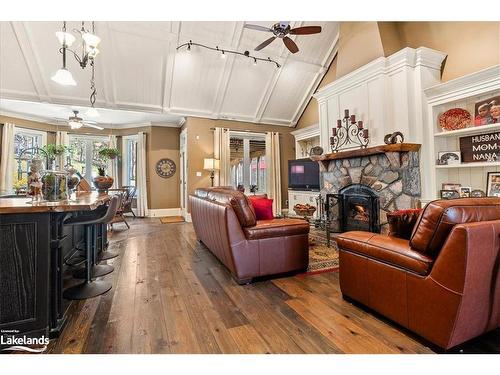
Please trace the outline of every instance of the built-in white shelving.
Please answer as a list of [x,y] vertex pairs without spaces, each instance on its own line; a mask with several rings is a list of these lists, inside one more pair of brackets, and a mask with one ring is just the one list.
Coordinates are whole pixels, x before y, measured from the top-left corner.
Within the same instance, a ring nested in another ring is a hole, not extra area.
[[495,167],[500,166],[500,162],[478,162],[474,163],[461,163],[457,164],[441,165],[436,165],[437,170],[438,169],[463,168],[476,168],[491,167]]
[[422,184],[424,193],[422,198],[424,202],[439,198],[439,193],[445,183],[457,183],[463,186],[486,191],[487,179],[488,172],[500,172],[500,161],[490,162],[465,163],[445,165],[437,165],[436,161],[440,152],[460,151],[460,137],[490,133],[500,130],[500,124],[493,124],[467,128],[451,131],[444,131],[440,128],[438,119],[440,114],[452,108],[463,108],[474,116],[476,103],[495,97],[500,95],[500,64],[490,68],[434,86],[424,90],[427,100],[427,119],[425,132],[428,152],[421,154],[424,164]]
[[494,124],[472,127],[450,131],[444,131],[438,132],[433,136],[438,137],[449,137],[464,136],[487,133],[500,130],[500,123],[498,124]]

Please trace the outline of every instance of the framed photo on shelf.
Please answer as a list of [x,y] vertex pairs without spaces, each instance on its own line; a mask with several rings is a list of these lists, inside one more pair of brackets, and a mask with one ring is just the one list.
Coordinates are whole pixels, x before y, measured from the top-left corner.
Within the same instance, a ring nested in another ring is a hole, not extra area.
[[458,198],[460,197],[459,192],[458,192],[455,190],[441,190],[440,193],[441,198],[444,199],[453,199]]
[[461,155],[460,151],[446,151],[442,152],[438,152],[438,163],[439,165],[443,165],[460,164],[461,162]]
[[443,183],[442,186],[442,190],[452,190],[457,192],[458,194],[460,191],[461,184],[457,183]]
[[500,197],[500,172],[488,172],[487,177],[487,184],[486,195],[492,197]]
[[475,103],[475,108],[474,125],[479,126],[491,124],[496,123],[500,123],[500,96],[495,96]]
[[459,189],[460,197],[463,198],[467,198],[471,197],[471,191],[472,191],[471,187],[460,187]]

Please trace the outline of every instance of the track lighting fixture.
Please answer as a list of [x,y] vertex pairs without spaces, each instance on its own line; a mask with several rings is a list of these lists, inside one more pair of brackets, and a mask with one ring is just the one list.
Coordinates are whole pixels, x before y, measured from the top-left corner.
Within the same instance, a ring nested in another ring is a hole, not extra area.
[[180,50],[182,48],[186,48],[187,51],[191,51],[191,46],[198,46],[203,48],[221,53],[221,58],[224,59],[228,53],[231,54],[244,56],[253,59],[253,64],[257,66],[257,61],[262,61],[272,63],[278,68],[282,67],[278,62],[274,60],[269,57],[265,58],[261,58],[250,55],[249,51],[239,52],[226,49],[220,49],[217,45],[215,48],[194,42],[191,39],[189,42],[182,44],[177,47],[177,50]]

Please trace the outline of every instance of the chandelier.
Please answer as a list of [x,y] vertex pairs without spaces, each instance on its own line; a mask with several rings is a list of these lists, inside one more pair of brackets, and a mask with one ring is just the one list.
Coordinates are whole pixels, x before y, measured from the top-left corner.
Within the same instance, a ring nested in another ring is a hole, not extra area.
[[196,46],[200,47],[220,53],[220,56],[223,60],[227,54],[231,54],[244,56],[252,60],[253,65],[257,65],[257,61],[261,61],[274,64],[276,68],[280,68],[282,66],[278,62],[274,60],[269,57],[265,58],[261,58],[250,55],[249,51],[240,52],[227,49],[222,49],[217,46],[215,48],[202,44],[193,42],[191,39],[189,42],[182,44],[177,47],[177,50],[184,48],[190,53],[192,46]]
[[98,46],[101,40],[95,33],[95,26],[93,21],[91,31],[87,30],[83,21],[81,24],[81,28],[72,30],[81,36],[81,50],[80,54],[70,48],[76,40],[75,36],[71,33],[66,31],[66,22],[64,20],[62,30],[55,33],[61,47],[59,51],[62,55],[62,68],[57,71],[51,78],[54,81],[62,85],[76,86],[76,82],[71,73],[66,67],[66,56],[67,52],[73,53],[72,54],[83,70],[88,65],[94,66],[94,58],[99,54]]

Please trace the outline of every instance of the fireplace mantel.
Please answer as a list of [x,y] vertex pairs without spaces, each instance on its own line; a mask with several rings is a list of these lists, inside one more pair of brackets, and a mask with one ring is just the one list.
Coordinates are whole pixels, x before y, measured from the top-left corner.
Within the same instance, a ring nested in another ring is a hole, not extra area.
[[322,170],[327,170],[329,162],[333,160],[352,158],[368,156],[377,154],[381,154],[391,152],[408,152],[413,151],[415,152],[420,150],[421,144],[411,143],[397,143],[395,144],[388,144],[365,148],[361,148],[352,150],[340,151],[339,152],[316,156],[313,155],[309,157],[314,161],[318,161]]

